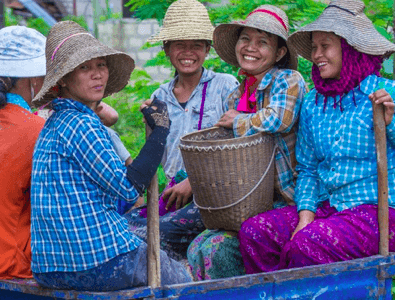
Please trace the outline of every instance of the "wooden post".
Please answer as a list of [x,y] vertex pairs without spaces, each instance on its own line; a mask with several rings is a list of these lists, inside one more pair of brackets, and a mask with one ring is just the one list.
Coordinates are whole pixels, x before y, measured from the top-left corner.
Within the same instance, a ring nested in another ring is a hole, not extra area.
[[379,231],[380,235],[379,240],[379,254],[385,256],[389,256],[389,227],[388,204],[388,174],[386,140],[386,126],[384,116],[384,105],[372,103],[373,107],[373,116],[375,136],[375,143],[377,155],[378,190],[378,213]]
[[77,16],[77,7],[76,0],[73,0],[73,15],[76,16]]
[[97,38],[99,38],[98,35],[98,31],[99,13],[99,5],[98,0],[92,0],[93,18],[93,23],[94,29],[93,27],[94,32],[94,36]]
[[[160,249],[159,226],[159,206],[158,199],[159,195],[158,188],[158,178],[156,172],[147,190],[147,255],[148,265],[147,263],[148,271],[148,285],[153,288],[160,287],[161,285],[160,258]],[[146,124],[146,138],[148,138],[151,132],[151,128]]]

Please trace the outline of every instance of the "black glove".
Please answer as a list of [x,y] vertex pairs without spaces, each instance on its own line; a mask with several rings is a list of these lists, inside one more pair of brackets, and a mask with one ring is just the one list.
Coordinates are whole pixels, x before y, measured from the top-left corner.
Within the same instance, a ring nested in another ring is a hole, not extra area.
[[[148,124],[153,131],[156,127],[163,127],[169,129],[170,127],[170,120],[168,114],[167,106],[165,102],[159,100],[155,97],[150,106],[145,107],[142,111],[143,114]],[[156,106],[156,109],[152,108]]]
[[[139,154],[127,168],[127,178],[138,191],[142,195],[148,186],[160,163],[164,152],[167,137],[169,133],[170,123],[166,103],[155,98],[152,102],[150,106],[144,108],[142,112],[148,124],[151,128],[152,132]],[[151,108],[156,106],[156,109]]]

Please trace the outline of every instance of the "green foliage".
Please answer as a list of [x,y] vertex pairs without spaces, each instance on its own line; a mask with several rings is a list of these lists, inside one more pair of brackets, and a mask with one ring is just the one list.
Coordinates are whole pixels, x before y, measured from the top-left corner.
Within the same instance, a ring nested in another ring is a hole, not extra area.
[[44,35],[47,36],[51,28],[44,20],[43,18],[28,18],[27,21],[27,27],[35,29]]
[[[290,34],[302,27],[314,21],[320,15],[327,5],[323,2],[311,0],[297,0],[293,1],[285,0],[252,0],[248,1],[240,0],[229,0],[229,5],[208,7],[209,14],[210,18],[214,25],[244,19],[249,13],[259,6],[265,4],[270,4],[275,5],[281,8],[286,12],[290,22]],[[393,41],[393,37],[390,31],[392,25],[393,15],[392,8],[393,0],[375,0],[377,1],[364,0],[366,7],[365,11],[367,15],[372,21],[379,32],[388,39]],[[169,5],[175,1],[171,0],[131,0],[124,6],[129,6],[130,10],[135,12],[135,16],[141,20],[154,18],[161,22]],[[212,48],[209,57],[204,64],[204,66],[214,71],[237,75],[237,68],[231,66],[220,59]],[[298,70],[299,70],[310,88],[313,86],[311,79],[311,63],[300,57]],[[156,57],[148,61],[145,66],[162,66],[169,69],[171,66],[163,51],[160,51]],[[382,75],[386,77],[391,77],[392,75],[382,71]],[[145,44],[143,48],[149,48],[150,44]],[[212,3],[219,2],[213,0],[208,2]],[[157,46],[157,44],[151,46]]]
[[84,16],[80,16],[68,15],[62,19],[62,21],[66,21],[68,20],[76,22],[78,24],[84,28],[84,29],[89,30],[88,25],[86,21]]

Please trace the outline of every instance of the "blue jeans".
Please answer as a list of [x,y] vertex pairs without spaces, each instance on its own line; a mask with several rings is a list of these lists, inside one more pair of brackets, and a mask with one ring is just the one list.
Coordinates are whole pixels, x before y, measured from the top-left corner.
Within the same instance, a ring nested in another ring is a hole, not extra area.
[[[57,289],[70,289],[82,291],[94,291],[99,292],[119,290],[148,285],[147,277],[147,244],[142,242],[138,248],[130,252],[122,254],[112,259],[107,262],[92,269],[74,272],[60,272],[38,273],[33,273],[33,276],[40,285],[46,288]],[[192,280],[183,265],[169,258],[164,251],[160,251],[161,275],[162,285],[167,285],[191,282]]]

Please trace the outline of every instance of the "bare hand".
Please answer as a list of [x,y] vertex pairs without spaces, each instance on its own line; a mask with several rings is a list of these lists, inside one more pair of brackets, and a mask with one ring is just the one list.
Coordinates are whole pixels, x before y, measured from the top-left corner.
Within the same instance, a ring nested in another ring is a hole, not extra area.
[[376,104],[376,105],[381,103],[384,105],[385,111],[385,122],[387,126],[391,123],[393,118],[395,105],[392,98],[388,92],[384,89],[381,89],[369,95],[369,99]]
[[292,240],[296,233],[304,228],[312,222],[314,221],[315,213],[311,212],[313,211],[305,210],[301,210],[299,213],[299,222],[291,237],[291,241]]
[[192,189],[188,178],[181,182],[165,191],[163,195],[163,199],[168,199],[168,201],[166,207],[167,211],[171,207],[174,201],[176,201],[176,209],[182,208],[183,207],[188,203],[188,199],[192,196]]
[[95,111],[95,112],[99,117],[104,125],[108,127],[109,127],[115,124],[118,120],[119,116],[116,110],[109,105],[103,102],[100,102]]
[[235,117],[241,113],[233,109],[231,109],[221,116],[220,120],[213,126],[222,127],[223,127],[231,129],[233,128],[233,122]]

